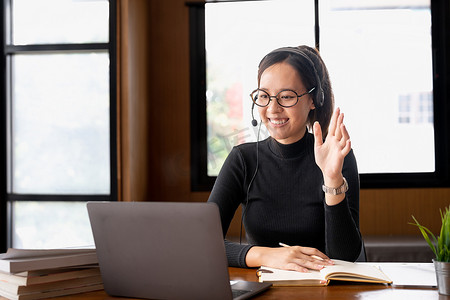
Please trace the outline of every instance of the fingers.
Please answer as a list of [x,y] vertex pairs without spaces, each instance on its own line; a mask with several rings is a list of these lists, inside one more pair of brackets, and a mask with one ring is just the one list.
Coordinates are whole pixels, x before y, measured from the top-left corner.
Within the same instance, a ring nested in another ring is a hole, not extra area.
[[343,155],[347,155],[350,152],[351,148],[351,142],[352,141],[348,140],[346,141],[346,145],[342,150]]
[[343,123],[344,115],[343,113],[340,113],[337,118],[336,127],[335,131],[334,132],[334,136],[335,136],[337,140],[341,140],[343,135],[342,132],[342,127]]
[[340,112],[340,108],[337,108],[333,115],[333,116],[331,120],[330,129],[329,133],[336,138],[336,139],[340,144],[343,152],[347,152],[348,154],[348,148],[350,140],[350,137],[346,127],[343,122],[344,120],[344,114]]
[[323,143],[323,139],[321,127],[319,123],[319,122],[315,121],[313,125],[313,130],[315,141],[315,147],[320,147]]
[[350,137],[345,125],[343,124],[341,124],[341,129],[342,137],[340,140],[340,141],[342,148],[342,152],[345,156],[351,149],[351,142]]
[[330,123],[329,130],[329,134],[333,135],[334,137],[337,126],[337,122],[338,116],[340,114],[340,110],[338,107],[333,114]]
[[348,140],[350,139],[350,137],[346,127],[342,122],[340,125],[340,129],[341,139]]
[[296,259],[286,265],[286,270],[293,270],[295,271],[307,273],[311,270],[320,270],[324,268],[324,265],[320,264],[315,264],[309,261],[301,259]]
[[294,270],[302,272],[306,272],[309,270],[319,270],[323,268],[327,265],[332,265],[333,263],[327,256],[318,250],[314,248],[295,246],[288,248],[289,254],[289,262],[286,266],[287,269]]
[[323,253],[317,249],[309,247],[302,247],[298,246],[295,248],[299,248],[299,249],[302,253],[306,254],[315,260],[324,261],[328,263],[328,264],[332,264],[332,261]]

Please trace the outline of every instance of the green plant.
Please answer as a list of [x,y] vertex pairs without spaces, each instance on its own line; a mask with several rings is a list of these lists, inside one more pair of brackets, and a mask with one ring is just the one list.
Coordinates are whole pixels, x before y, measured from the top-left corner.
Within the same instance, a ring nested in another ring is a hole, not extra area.
[[429,229],[422,225],[412,216],[415,223],[409,223],[418,227],[426,241],[435,255],[437,261],[446,262],[450,262],[450,207],[447,207],[443,213],[441,209],[440,212],[442,223],[440,234],[437,238]]

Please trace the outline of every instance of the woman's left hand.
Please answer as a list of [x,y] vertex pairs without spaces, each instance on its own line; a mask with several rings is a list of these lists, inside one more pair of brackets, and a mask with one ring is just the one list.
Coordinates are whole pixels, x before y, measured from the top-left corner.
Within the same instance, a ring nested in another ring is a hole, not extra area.
[[344,114],[340,112],[338,107],[332,116],[328,134],[324,142],[323,140],[322,131],[319,123],[315,122],[313,127],[315,142],[314,150],[316,163],[322,171],[325,185],[331,187],[339,187],[343,181],[342,170],[344,159],[351,149],[351,141],[345,125],[343,124]]

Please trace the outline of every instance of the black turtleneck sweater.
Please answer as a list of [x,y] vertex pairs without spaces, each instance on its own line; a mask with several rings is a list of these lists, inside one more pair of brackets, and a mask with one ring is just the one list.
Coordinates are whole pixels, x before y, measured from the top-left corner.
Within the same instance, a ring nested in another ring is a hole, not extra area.
[[[247,143],[234,147],[227,158],[218,176],[208,201],[219,205],[224,238],[228,230],[231,221],[239,205],[243,205],[244,221],[248,245],[225,241],[229,266],[246,267],[245,256],[252,246],[278,247],[279,241],[286,244],[313,247],[325,253],[331,258],[352,261],[356,260],[361,250],[361,238],[359,230],[359,176],[353,150],[344,159],[343,175],[348,181],[349,189],[344,200],[337,205],[329,206],[325,203],[325,196],[322,190],[323,178],[321,171],[314,161],[314,136],[307,132],[304,137],[296,143],[285,145],[279,143],[271,137],[258,143]],[[250,187],[248,187],[257,168],[257,173]]]

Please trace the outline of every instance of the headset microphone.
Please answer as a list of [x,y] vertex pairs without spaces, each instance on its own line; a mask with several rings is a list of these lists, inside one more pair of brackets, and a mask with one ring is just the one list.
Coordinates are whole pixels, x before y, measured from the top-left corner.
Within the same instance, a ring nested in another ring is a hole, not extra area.
[[252,117],[252,119],[251,124],[255,127],[256,127],[258,123],[256,119],[254,118],[254,114],[253,112],[255,104],[254,102],[252,105],[251,113]]

